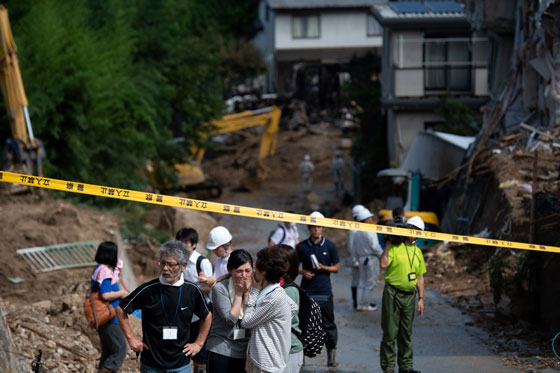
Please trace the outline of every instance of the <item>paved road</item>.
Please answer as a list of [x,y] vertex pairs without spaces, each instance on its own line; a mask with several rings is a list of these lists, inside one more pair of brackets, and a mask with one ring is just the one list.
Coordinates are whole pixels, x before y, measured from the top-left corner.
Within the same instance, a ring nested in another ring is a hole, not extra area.
[[[450,372],[457,373],[490,372],[515,372],[520,371],[503,365],[502,359],[491,352],[483,343],[486,338],[485,332],[478,328],[466,325],[471,319],[452,306],[447,300],[436,291],[427,290],[425,296],[425,315],[416,319],[414,327],[414,368],[426,373]],[[341,366],[336,369],[326,370],[326,354],[307,360],[304,372],[328,371],[333,372],[380,372],[379,363],[379,349],[381,337],[380,311],[368,312],[356,312],[351,308],[350,283],[350,267],[342,266],[341,274],[331,276],[335,300],[335,316],[339,331],[337,358]],[[259,249],[265,246],[268,233],[276,226],[276,222],[232,216],[222,216],[222,223],[230,229],[233,235],[234,248],[245,248],[254,253]],[[374,299],[378,305],[381,303],[382,283],[374,291]],[[306,237],[306,228],[299,226],[302,237]]]
[[[471,319],[459,310],[451,306],[447,300],[436,291],[427,290],[425,296],[425,315],[415,319],[413,340],[415,357],[414,368],[426,372],[434,373],[441,372],[466,373],[479,372],[517,372],[514,368],[504,366],[500,357],[495,355],[482,343],[486,335],[481,329],[465,325]],[[380,311],[368,312],[357,312],[352,309],[350,298],[350,269],[344,266],[340,274],[331,276],[334,285],[335,307],[335,316],[339,330],[339,337],[337,359],[340,363],[340,368],[329,370],[333,372],[380,372],[379,363],[379,348],[382,335],[380,323]],[[305,372],[325,371],[326,356],[313,358],[307,363]],[[380,305],[383,284],[379,284],[374,293],[374,300]]]

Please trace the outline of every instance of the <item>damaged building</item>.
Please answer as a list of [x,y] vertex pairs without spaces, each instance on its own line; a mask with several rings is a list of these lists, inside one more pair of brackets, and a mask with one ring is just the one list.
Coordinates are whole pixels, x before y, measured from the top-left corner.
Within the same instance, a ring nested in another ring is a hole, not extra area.
[[560,7],[559,1],[515,0],[465,0],[465,11],[474,32],[487,32],[490,44],[490,52],[488,57],[489,93],[492,101],[484,107],[482,128],[474,144],[469,150],[466,162],[442,183],[452,191],[442,226],[442,230],[462,234],[475,234],[500,239],[534,243],[535,251],[515,251],[504,248],[480,248],[472,253],[487,258],[487,267],[492,269],[497,278],[507,280],[495,286],[495,293],[507,295],[498,307],[515,317],[536,322],[545,333],[553,333],[560,329],[558,310],[560,306],[560,284],[557,280],[557,274],[560,270],[560,255],[543,251],[538,244],[556,246],[560,245],[560,142]]
[[488,40],[484,31],[472,30],[467,20],[462,4],[451,1],[410,1],[402,2],[392,1],[387,3],[374,5],[372,9],[373,14],[383,28],[382,79],[382,102],[387,118],[387,138],[390,163],[396,166],[402,162],[416,135],[443,122],[442,116],[434,112],[443,102],[444,96],[450,95],[460,102],[476,110],[488,101],[487,81],[488,77]]

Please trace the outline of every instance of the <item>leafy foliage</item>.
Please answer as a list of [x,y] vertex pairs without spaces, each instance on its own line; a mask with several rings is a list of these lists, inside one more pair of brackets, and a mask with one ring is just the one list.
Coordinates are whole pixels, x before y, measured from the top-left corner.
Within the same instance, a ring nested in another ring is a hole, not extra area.
[[[230,2],[226,8],[218,0],[136,0],[132,1],[76,0],[71,2],[60,0],[10,0],[3,2],[10,12],[11,24],[18,48],[18,56],[24,84],[30,104],[29,108],[35,134],[43,140],[47,152],[45,174],[52,177],[127,188],[143,187],[144,180],[140,171],[148,158],[169,161],[180,156],[167,145],[173,136],[184,136],[194,142],[204,122],[219,116],[223,105],[222,93],[227,74],[238,74],[238,67],[223,52],[223,46],[250,33],[252,20],[247,14],[255,14],[254,2]],[[5,123],[0,131],[3,138],[9,136],[6,116],[0,116]],[[247,72],[259,71],[248,67]]]
[[436,109],[435,112],[444,118],[444,123],[433,127],[434,130],[465,136],[470,135],[474,135],[477,133],[476,126],[476,113],[470,108],[466,104],[462,103],[451,95],[448,94],[443,97],[442,105]]
[[343,104],[348,107],[353,107],[357,109],[357,115],[360,122],[360,129],[355,138],[352,149],[357,163],[361,165],[361,182],[363,193],[361,200],[370,200],[377,196],[371,186],[378,171],[386,167],[387,161],[386,128],[381,108],[381,84],[380,80],[381,66],[381,60],[378,55],[369,52],[362,56],[356,56],[351,59],[348,68],[351,77],[351,81],[342,86],[342,92]]

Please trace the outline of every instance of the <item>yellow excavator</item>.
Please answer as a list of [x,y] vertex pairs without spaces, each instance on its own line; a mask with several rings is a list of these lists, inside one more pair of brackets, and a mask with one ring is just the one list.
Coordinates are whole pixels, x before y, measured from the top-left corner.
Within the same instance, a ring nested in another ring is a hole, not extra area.
[[6,140],[2,157],[3,165],[3,170],[23,173],[42,177],[42,160],[45,156],[45,151],[42,142],[34,136],[28,111],[28,104],[19,68],[16,45],[11,30],[7,9],[0,3],[0,85],[10,125],[12,137]]
[[[269,156],[272,156],[275,152],[281,114],[281,110],[275,106],[265,108],[245,111],[240,113],[225,115],[220,119],[209,122],[212,129],[207,136],[212,137],[245,129],[255,127],[264,127],[261,139],[258,157],[258,162],[257,177],[263,179],[267,176],[268,171],[262,161]],[[192,147],[190,153],[194,156],[189,162],[174,165],[177,175],[177,180],[176,190],[185,191],[209,190],[211,197],[217,198],[221,195],[222,189],[218,183],[208,178],[202,169],[201,165],[206,149],[202,148]],[[153,163],[148,163],[147,168],[149,177],[154,187],[160,190],[168,190],[173,187],[170,185],[163,185],[155,179],[156,171]],[[184,141],[184,139],[175,139],[179,142]]]

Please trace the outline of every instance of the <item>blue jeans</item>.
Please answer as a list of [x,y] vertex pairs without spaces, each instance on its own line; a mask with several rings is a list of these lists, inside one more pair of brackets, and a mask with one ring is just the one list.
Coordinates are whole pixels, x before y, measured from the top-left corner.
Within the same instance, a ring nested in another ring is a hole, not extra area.
[[141,364],[140,368],[140,372],[143,373],[191,373],[191,365],[189,364],[179,368],[169,369],[160,369],[151,367],[145,364]]

